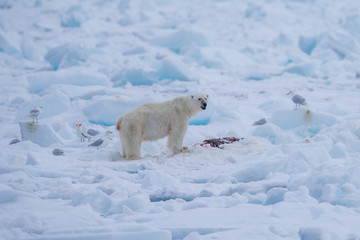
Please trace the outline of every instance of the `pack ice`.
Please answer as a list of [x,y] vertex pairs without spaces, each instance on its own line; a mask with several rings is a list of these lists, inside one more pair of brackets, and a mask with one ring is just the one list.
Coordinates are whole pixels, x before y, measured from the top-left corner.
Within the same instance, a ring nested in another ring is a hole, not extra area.
[[[353,240],[360,239],[360,6],[358,0],[329,1],[323,0],[211,0],[207,1],[115,0],[81,1],[41,0],[2,0],[0,7],[0,239],[128,239],[139,240],[272,239],[323,240],[340,239]],[[190,120],[184,142],[191,152],[171,156],[166,146],[166,139],[143,143],[140,161],[125,161],[120,154],[121,144],[114,125],[118,117],[143,103],[164,101],[180,96],[199,92],[210,94],[208,108]],[[234,137],[241,140],[217,148],[202,144],[204,140]],[[100,133],[90,139],[81,140],[76,125],[81,124]],[[293,91],[306,99],[307,105],[296,106],[286,93]],[[102,147],[91,147],[92,143],[104,137],[113,139]],[[37,119],[28,116],[30,111],[42,107]]]

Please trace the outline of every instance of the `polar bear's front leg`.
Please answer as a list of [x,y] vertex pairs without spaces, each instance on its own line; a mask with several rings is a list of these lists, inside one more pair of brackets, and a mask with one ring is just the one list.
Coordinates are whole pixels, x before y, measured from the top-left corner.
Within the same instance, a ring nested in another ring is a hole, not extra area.
[[183,144],[183,140],[186,132],[187,126],[188,125],[182,126],[181,126],[174,128],[173,127],[169,133],[168,142],[168,148],[172,150],[173,154],[177,154],[183,152],[189,152],[187,147],[184,147]]

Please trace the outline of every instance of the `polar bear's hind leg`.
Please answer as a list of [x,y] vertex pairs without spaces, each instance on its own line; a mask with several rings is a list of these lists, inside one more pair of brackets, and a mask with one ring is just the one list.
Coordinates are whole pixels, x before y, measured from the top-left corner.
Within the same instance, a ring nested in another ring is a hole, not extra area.
[[127,141],[126,143],[125,138],[123,135],[123,134],[120,133],[120,137],[122,150],[122,157],[125,158],[126,158],[127,155],[126,150],[127,149],[129,148],[126,146]]
[[142,140],[141,131],[142,133],[141,129],[137,128],[136,124],[134,124],[127,130],[129,131],[125,133],[124,139],[126,151],[125,156],[127,160],[135,160],[140,158],[140,152]]
[[126,157],[127,160],[135,160],[140,159],[140,156],[141,142],[137,141],[132,141],[128,143],[128,149]]
[[182,146],[183,142],[184,136],[186,132],[187,126],[185,125],[186,126],[177,127],[171,130],[168,137],[168,148],[172,150],[173,154],[177,154],[182,152],[186,152],[187,147]]

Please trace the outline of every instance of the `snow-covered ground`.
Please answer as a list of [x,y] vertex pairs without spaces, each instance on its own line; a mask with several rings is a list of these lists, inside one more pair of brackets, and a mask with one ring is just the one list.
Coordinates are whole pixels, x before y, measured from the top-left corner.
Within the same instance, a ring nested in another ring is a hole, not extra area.
[[[158,240],[181,239],[243,239],[360,240],[360,4],[358,0],[329,1],[325,0],[186,0],[182,1],[152,0],[72,0],[0,0],[0,239],[154,239]],[[184,142],[191,152],[172,156],[167,154],[166,139],[142,144],[142,160],[126,161],[119,156],[120,142],[114,127],[117,118],[142,103],[163,101],[194,92],[209,94],[208,109],[191,118]],[[230,136],[241,138],[241,142],[225,145],[223,149],[199,145],[203,140]],[[76,133],[76,123],[81,123],[101,133],[90,141],[82,142]],[[307,105],[298,110],[287,94],[290,89],[306,98]],[[106,131],[112,131],[110,144],[100,149],[87,146],[104,135]],[[37,106],[43,107],[37,123],[26,115]],[[264,125],[252,125],[262,117],[267,121]],[[53,149],[62,149],[64,155],[53,155]],[[21,142],[9,145],[13,138],[20,138]]]

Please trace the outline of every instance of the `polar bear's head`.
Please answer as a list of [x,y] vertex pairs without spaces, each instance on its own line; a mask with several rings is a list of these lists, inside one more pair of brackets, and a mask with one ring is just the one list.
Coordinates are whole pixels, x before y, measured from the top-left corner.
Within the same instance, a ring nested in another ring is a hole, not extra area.
[[192,105],[195,110],[200,110],[198,111],[205,110],[207,106],[207,102],[209,97],[208,95],[200,94],[193,94],[192,93],[191,98]]

